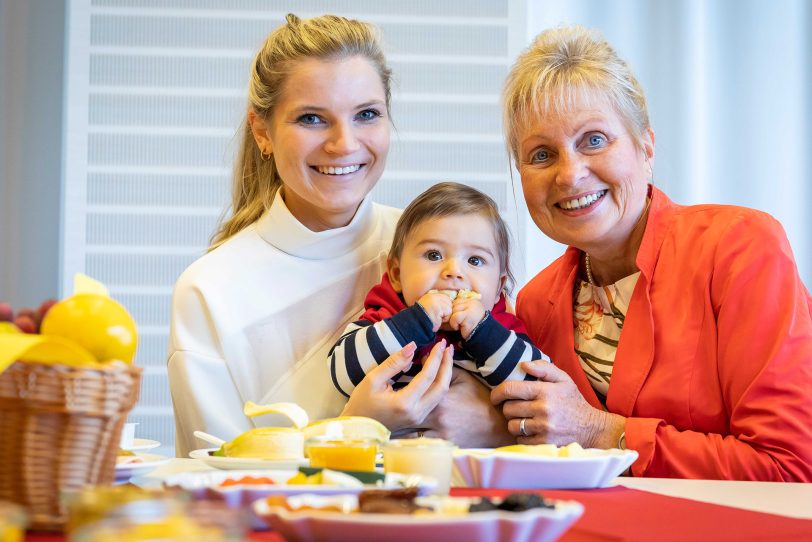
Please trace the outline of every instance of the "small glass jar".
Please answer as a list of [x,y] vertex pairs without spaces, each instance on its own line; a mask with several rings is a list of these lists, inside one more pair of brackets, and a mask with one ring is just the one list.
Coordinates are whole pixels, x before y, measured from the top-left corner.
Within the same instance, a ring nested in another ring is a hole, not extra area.
[[379,441],[375,439],[356,438],[358,439],[337,438],[328,436],[322,436],[309,438],[305,444],[305,454],[310,457],[310,467],[318,467],[336,470],[359,471],[374,472],[376,464],[376,458],[379,448]]
[[420,437],[421,438],[392,440],[383,445],[384,471],[407,474],[417,474],[433,478],[437,481],[437,487],[432,493],[443,495],[448,495],[453,465],[453,453],[455,446],[452,442],[441,439]]

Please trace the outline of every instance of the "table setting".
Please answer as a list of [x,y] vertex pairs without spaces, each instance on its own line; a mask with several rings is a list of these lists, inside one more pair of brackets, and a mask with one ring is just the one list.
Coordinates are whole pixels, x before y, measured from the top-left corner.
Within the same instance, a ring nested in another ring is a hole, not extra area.
[[[644,479],[620,476],[637,454],[619,450],[585,450],[576,445],[565,447],[541,445],[492,449],[451,449],[449,466],[450,488],[444,491],[430,475],[386,472],[385,454],[381,454],[363,482],[352,476],[359,473],[342,469],[341,459],[325,467],[292,466],[281,470],[273,463],[240,470],[196,458],[173,458],[144,474],[136,473],[124,486],[146,492],[143,499],[160,499],[177,488],[185,492],[194,503],[209,502],[222,506],[220,513],[236,513],[231,523],[242,527],[221,540],[279,541],[286,540],[422,540],[427,541],[456,539],[513,542],[531,541],[664,540],[807,540],[812,534],[812,488],[808,484],[698,480]],[[357,507],[362,493],[414,490],[412,495],[394,497],[408,503],[408,509],[370,512]],[[29,542],[52,542],[77,539],[71,535],[30,532],[23,539]],[[424,437],[412,440],[409,450],[418,458],[438,443]],[[362,438],[359,434],[339,435],[330,436],[347,444]],[[569,475],[580,462],[589,476]],[[535,501],[529,509],[520,508],[529,499]],[[516,472],[524,472],[525,478],[517,481]],[[507,510],[498,508],[508,502]]]
[[[161,443],[137,436],[137,425],[125,421],[136,400],[142,370],[132,365],[137,333],[131,315],[110,298],[102,284],[79,275],[73,296],[44,307],[32,335],[0,322],[0,428],[6,436],[0,474],[0,540],[12,542],[93,542],[151,540],[240,541],[434,541],[529,542],[623,540],[811,540],[812,532],[812,488],[809,484],[632,478],[626,475],[639,453],[624,449],[585,449],[578,445],[518,444],[492,449],[465,449],[437,437],[394,438],[381,422],[358,415],[311,421],[299,405],[287,402],[262,405],[246,402],[243,413],[249,418],[273,413],[288,421],[287,426],[257,427],[228,440],[196,430],[200,447],[181,459],[152,453]],[[75,331],[99,326],[95,334]]]

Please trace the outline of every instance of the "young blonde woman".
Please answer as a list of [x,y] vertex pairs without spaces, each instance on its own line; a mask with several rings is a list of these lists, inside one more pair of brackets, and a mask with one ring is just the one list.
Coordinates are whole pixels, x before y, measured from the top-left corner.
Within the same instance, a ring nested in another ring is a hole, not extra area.
[[[293,401],[303,406],[313,420],[340,414],[347,400],[334,389],[323,361],[343,328],[360,314],[365,294],[385,270],[387,252],[400,211],[371,202],[368,195],[383,173],[390,142],[390,74],[374,27],[362,22],[329,15],[303,20],[289,14],[286,23],[272,32],[253,61],[249,86],[249,105],[235,171],[232,213],[216,234],[210,251],[191,265],[180,277],[174,290],[168,368],[176,422],[176,449],[180,457],[201,446],[192,433],[201,429],[227,440],[255,426],[279,423],[269,416],[249,420],[241,411],[246,400],[262,403]],[[450,353],[436,347],[419,376],[405,390],[393,391],[388,380],[409,364],[413,353],[407,349],[394,355],[358,387],[344,413],[374,416],[394,429],[430,425],[447,437],[454,420],[443,422],[444,404],[461,401],[483,410],[483,392],[460,375],[454,377],[456,393],[447,394],[452,375]],[[497,431],[484,424],[480,434],[486,444],[505,422],[494,410],[484,410]]]

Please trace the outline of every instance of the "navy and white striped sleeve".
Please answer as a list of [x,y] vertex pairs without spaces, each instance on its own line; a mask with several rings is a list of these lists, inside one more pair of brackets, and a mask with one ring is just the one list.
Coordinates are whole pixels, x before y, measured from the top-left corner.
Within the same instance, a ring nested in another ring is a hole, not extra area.
[[348,397],[354,389],[372,369],[413,340],[419,347],[432,343],[435,336],[430,318],[419,305],[414,305],[389,318],[373,323],[362,320],[349,324],[344,333],[331,350],[329,356],[332,382],[339,392]]
[[550,358],[544,354],[534,345],[527,336],[508,329],[489,314],[486,319],[477,327],[473,334],[465,343],[466,350],[474,359],[479,373],[490,387],[494,387],[504,381],[509,380],[536,380],[525,372],[519,364],[526,361],[543,360],[549,362]]

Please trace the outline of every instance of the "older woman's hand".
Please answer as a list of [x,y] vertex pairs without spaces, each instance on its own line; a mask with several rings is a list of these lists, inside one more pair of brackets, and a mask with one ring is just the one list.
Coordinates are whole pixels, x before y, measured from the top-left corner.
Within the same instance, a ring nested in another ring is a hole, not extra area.
[[446,346],[446,341],[442,340],[434,346],[423,362],[421,370],[408,385],[397,391],[392,388],[391,379],[409,368],[416,349],[415,342],[410,343],[392,355],[367,374],[360,384],[356,387],[342,412],[344,416],[354,415],[375,418],[393,431],[401,428],[412,427],[421,427],[427,416],[443,398],[449,389],[453,363],[453,345]]
[[[594,408],[586,401],[569,375],[552,364],[544,362],[535,363],[529,362],[522,365],[529,375],[538,377],[540,381],[505,381],[491,391],[491,400],[494,405],[502,404],[502,411],[508,422],[508,430],[518,437],[517,442],[524,444],[552,443],[558,445],[566,445],[576,441],[584,447],[609,448],[617,447],[618,441],[625,427],[625,417]],[[524,425],[526,436],[521,435],[521,419],[525,419]]]
[[449,440],[461,447],[495,447],[514,443],[515,439],[508,430],[506,420],[500,411],[489,402],[489,389],[471,374],[462,369],[454,367],[449,391],[427,418],[423,425],[427,430],[425,435]]

